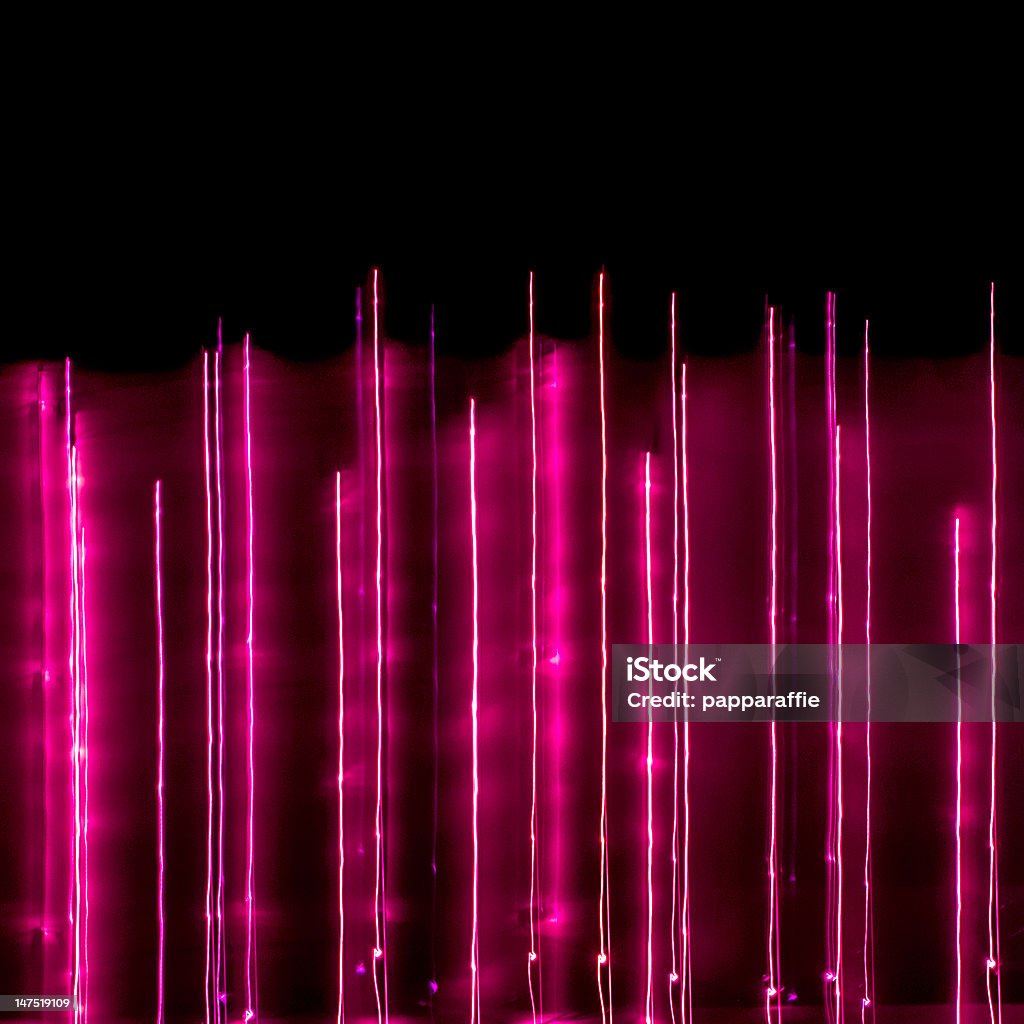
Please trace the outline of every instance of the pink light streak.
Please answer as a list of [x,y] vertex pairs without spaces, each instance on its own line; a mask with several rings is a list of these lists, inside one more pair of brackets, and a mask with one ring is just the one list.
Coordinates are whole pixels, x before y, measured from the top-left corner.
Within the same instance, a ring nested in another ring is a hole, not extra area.
[[[649,708],[645,765],[646,769],[647,843],[647,938],[645,1022],[649,1024],[653,1021],[653,931],[654,904],[653,881],[653,719]],[[647,630],[649,647],[653,649],[653,614],[651,536],[651,453],[647,451],[645,465],[645,551]]]
[[479,843],[478,820],[479,790],[478,686],[479,682],[479,594],[476,477],[476,449],[475,400],[471,398],[469,435],[470,447],[470,490],[472,569],[472,678],[471,712],[472,726],[472,823],[473,845],[472,906],[472,930],[470,963],[471,977],[471,1001],[470,1024],[480,1020],[479,946]]
[[[89,751],[88,735],[89,731],[89,714],[87,652],[86,593],[85,589],[86,543],[85,527],[81,523],[81,504],[79,499],[76,503],[76,513],[78,517],[80,557],[79,563],[80,625],[81,630],[80,671],[80,700],[79,704],[80,726],[79,752],[82,778],[80,785],[82,793],[82,880],[81,889],[84,908],[81,914],[81,953],[83,966],[81,974],[80,997],[80,1018],[84,1024],[88,1018],[89,980],[89,944],[88,939],[89,917],[88,825],[89,817],[89,771],[88,767]],[[74,452],[74,466],[76,495],[79,487],[79,463],[77,448]]]
[[213,529],[210,440],[209,353],[203,350],[204,438],[204,481],[206,512],[207,555],[206,606],[207,615],[206,660],[207,767],[207,869],[205,911],[206,934],[205,985],[205,1021],[210,1024],[219,1017],[216,1000],[212,1004],[213,1016],[211,1011],[213,936],[212,930],[213,856],[213,719],[212,702],[213,680]]
[[[684,722],[683,794],[684,802],[683,831],[683,886],[681,916],[681,978],[680,993],[681,1023],[685,1024],[692,1019],[692,977],[690,927],[690,900],[689,853],[690,831],[689,769],[690,755],[689,712],[684,711]],[[684,361],[681,368],[680,409],[682,477],[683,542],[683,643],[689,645],[689,613],[690,609],[689,586],[690,555],[689,522],[687,404],[687,366]]]
[[345,1017],[344,984],[344,863],[345,859],[344,832],[344,682],[345,667],[342,558],[341,509],[341,471],[336,474],[335,500],[336,528],[336,586],[338,629],[338,791],[338,907],[339,929],[338,968],[338,1001],[337,1024],[343,1024]]
[[[677,945],[677,933],[680,928],[679,799],[679,736],[678,721],[673,721],[673,822],[671,847],[672,869],[672,894],[670,928],[671,969],[669,976],[668,1000],[672,1019],[675,1020],[673,984],[678,983],[682,972]],[[676,320],[675,316],[676,296],[672,293],[670,301],[670,369],[673,461],[673,539],[672,642],[678,644],[679,564],[679,507],[676,496],[679,492],[679,443],[676,398]]]
[[[383,754],[384,732],[383,693],[384,678],[383,593],[384,467],[382,416],[382,356],[379,327],[378,269],[373,270],[373,288],[375,439],[376,489],[376,682],[377,726],[375,841],[375,886],[374,907],[375,945],[373,951],[373,977],[378,1020],[378,1024],[388,1019],[386,946],[386,902],[384,848],[383,795]],[[382,983],[378,974],[378,961],[381,967],[383,976]]]
[[599,366],[601,445],[601,538],[600,595],[601,623],[601,709],[602,713],[601,776],[599,919],[600,948],[596,965],[598,989],[603,1024],[613,1021],[611,956],[610,893],[610,876],[608,850],[607,794],[608,710],[607,706],[608,656],[607,571],[608,537],[607,527],[608,509],[608,463],[604,344],[604,271],[599,276]]
[[539,968],[537,905],[538,900],[537,881],[539,862],[537,834],[538,824],[537,783],[538,733],[537,699],[538,655],[537,606],[537,512],[538,506],[537,489],[538,469],[534,347],[533,272],[529,278],[529,357],[530,369],[531,465],[531,708],[532,720],[530,852],[531,857],[529,910],[530,918],[530,947],[528,955],[528,980],[533,1022],[536,1024],[542,991],[536,993],[534,985],[534,964]]
[[[837,1019],[841,1024],[844,1014],[842,986],[843,968],[843,923],[842,919],[843,903],[843,828],[844,818],[842,722],[840,718],[835,725],[836,747],[836,836],[835,840],[836,886],[835,962],[834,979]],[[835,543],[836,557],[837,661],[837,715],[842,713],[842,648],[844,627],[840,482],[841,459],[840,452],[840,428],[838,423],[835,428]]]
[[217,696],[217,836],[216,951],[215,968],[216,1000],[218,1020],[227,1014],[225,912],[224,835],[224,716],[225,696],[223,655],[224,651],[224,585],[225,563],[224,545],[223,416],[221,401],[221,379],[222,351],[220,333],[218,328],[218,346],[214,358],[214,408],[217,560],[217,631],[216,654]]
[[[955,824],[956,863],[955,872],[955,904],[956,920],[955,943],[956,972],[955,989],[955,1024],[960,1024],[962,1013],[962,978],[963,972],[962,941],[962,811],[963,765],[962,722],[962,684],[960,676],[959,649],[957,655],[957,713],[956,736],[956,801]],[[958,648],[961,642],[960,581],[960,519],[956,516],[954,531],[954,600],[955,642]]]
[[863,992],[861,1010],[861,1024],[866,1024],[868,1007],[872,1007],[872,1019],[874,1019],[873,1001],[874,997],[873,972],[871,865],[872,839],[872,755],[871,714],[871,592],[872,574],[871,570],[872,512],[870,421],[869,323],[865,320],[864,353],[864,419],[865,441],[866,515],[866,582],[865,643],[868,647],[866,670],[867,721],[865,727],[866,782],[865,801],[864,913],[863,966]]
[[247,613],[246,644],[247,679],[247,781],[248,785],[246,851],[246,937],[245,1004],[244,1021],[253,1020],[257,1015],[257,1004],[253,982],[255,969],[254,826],[255,788],[254,755],[254,725],[255,719],[253,629],[254,597],[254,566],[253,547],[254,533],[251,410],[250,337],[246,334],[243,347],[243,381],[245,478],[246,482],[246,591]]
[[[774,998],[776,1007],[775,1020],[781,1020],[781,990],[779,954],[778,838],[777,818],[778,814],[778,749],[777,724],[774,720],[770,722],[770,789],[769,810],[770,818],[769,841],[769,923],[767,939],[768,983],[765,993],[765,1024],[773,1024],[772,1003]],[[769,622],[770,644],[777,644],[778,544],[777,524],[778,503],[775,392],[775,351],[774,308],[769,307],[768,359],[769,442],[771,491],[770,534],[770,583]]]
[[989,347],[991,455],[992,468],[991,491],[990,639],[991,648],[991,738],[989,822],[988,835],[989,861],[988,910],[988,948],[986,989],[991,1024],[1002,1023],[1001,979],[999,973],[1000,945],[998,895],[997,773],[998,759],[996,709],[996,667],[997,607],[998,460],[996,402],[994,283],[990,287],[990,343]]
[[164,980],[165,924],[164,900],[165,888],[164,799],[164,684],[165,680],[162,582],[161,509],[161,482],[157,480],[154,486],[154,549],[155,605],[157,633],[157,702],[158,706],[157,741],[158,878],[157,893],[158,945],[157,982],[157,1007],[156,1024],[164,1024]]

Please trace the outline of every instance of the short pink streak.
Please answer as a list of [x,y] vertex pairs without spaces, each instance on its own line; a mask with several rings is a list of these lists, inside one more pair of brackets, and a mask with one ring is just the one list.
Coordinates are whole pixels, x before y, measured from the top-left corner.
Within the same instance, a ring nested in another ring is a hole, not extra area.
[[[377,721],[375,842],[375,894],[374,898],[375,944],[373,951],[373,975],[378,1023],[388,1020],[386,945],[386,900],[384,879],[385,869],[384,855],[385,849],[383,811],[384,766],[383,762],[384,722],[383,696],[385,651],[383,629],[384,598],[383,593],[383,551],[384,511],[383,490],[384,483],[382,405],[382,358],[379,322],[378,269],[374,269],[373,280],[375,438],[376,498],[376,687]],[[379,965],[383,974],[383,984],[378,971]]]
[[344,685],[345,663],[343,601],[341,510],[341,471],[336,472],[335,502],[336,594],[338,630],[338,801],[338,907],[339,929],[338,964],[338,1001],[337,1024],[344,1024],[345,1014],[344,989],[344,868],[345,855],[344,834]]
[[[866,674],[867,721],[865,727],[866,780],[865,803],[864,913],[863,964],[863,992],[861,1010],[862,1024],[867,1024],[867,1009],[874,1006],[873,971],[871,865],[872,837],[872,746],[871,723],[871,581],[872,504],[869,387],[869,323],[865,320],[864,359],[864,410],[866,501],[866,584],[865,643],[867,647]],[[872,1021],[875,1016],[872,1008]]]
[[246,496],[246,591],[247,613],[246,643],[247,679],[247,823],[246,846],[247,859],[246,874],[246,948],[244,1021],[257,1018],[256,987],[254,983],[256,947],[255,940],[254,851],[255,774],[254,759],[254,738],[255,716],[253,628],[254,616],[254,530],[251,413],[251,375],[250,338],[248,334],[244,337],[243,354],[243,395]]
[[[768,872],[769,876],[769,917],[767,941],[768,983],[765,993],[765,1024],[772,1024],[774,999],[776,1021],[781,1018],[781,983],[779,979],[778,894],[778,795],[777,791],[778,771],[778,749],[777,724],[773,719],[770,724],[770,771]],[[778,516],[778,477],[776,437],[775,384],[775,351],[774,308],[770,307],[768,341],[768,396],[770,477],[771,487],[770,538],[769,642],[774,646],[777,642],[778,544],[777,520]]]
[[[680,1001],[682,1024],[692,1021],[692,977],[691,960],[689,852],[690,833],[689,770],[690,753],[689,712],[684,710],[683,737],[683,805],[682,901],[681,906],[681,972]],[[689,622],[690,603],[689,592],[690,548],[689,535],[687,400],[687,366],[685,362],[681,365],[680,404],[683,546],[683,583],[682,638],[685,646],[690,642]]]
[[479,844],[478,821],[479,787],[478,704],[479,668],[479,594],[476,477],[476,445],[475,400],[471,398],[469,435],[470,449],[470,512],[472,567],[472,684],[471,707],[472,737],[472,830],[473,850],[471,954],[470,958],[471,986],[470,1024],[476,1024],[481,1018],[479,972]]
[[217,1002],[213,1002],[211,1011],[213,935],[212,931],[213,865],[213,712],[212,708],[213,676],[213,543],[210,432],[209,426],[210,408],[209,352],[203,350],[204,446],[204,474],[207,544],[206,589],[207,630],[206,641],[206,705],[207,729],[207,859],[205,912],[206,932],[205,1003],[205,1019],[208,1024],[218,1019]]
[[599,384],[601,439],[601,549],[600,580],[601,648],[601,677],[600,681],[602,734],[601,753],[600,868],[598,917],[600,944],[596,967],[598,988],[603,1024],[608,1024],[613,1018],[611,956],[610,893],[610,876],[608,850],[607,783],[608,723],[607,693],[608,671],[607,561],[608,545],[607,521],[608,515],[608,479],[607,418],[605,388],[604,329],[604,272],[599,275],[599,347]]
[[216,655],[217,697],[217,813],[218,817],[217,836],[216,947],[216,965],[215,980],[218,1020],[227,1016],[224,844],[224,719],[225,707],[224,660],[224,578],[225,574],[223,452],[223,415],[221,401],[222,348],[219,336],[214,361],[214,401],[217,567],[217,632]]
[[158,946],[157,969],[157,1005],[156,1024],[164,1024],[164,970],[165,936],[164,892],[165,880],[164,807],[164,684],[165,680],[162,582],[161,493],[161,483],[158,479],[154,486],[154,559],[157,660],[157,836],[158,843],[157,854],[158,869],[157,892]]
[[537,787],[538,725],[537,704],[538,656],[537,605],[537,552],[538,468],[534,349],[534,317],[533,272],[529,278],[529,339],[531,438],[531,699],[532,726],[530,850],[531,861],[529,906],[530,922],[530,948],[528,954],[528,978],[533,1024],[537,1022],[542,993],[535,990],[534,967],[539,957],[539,943],[537,914],[538,898],[538,820]]
[[[653,1005],[653,924],[654,910],[653,871],[653,730],[652,711],[648,709],[648,723],[645,765],[646,770],[647,888],[647,935],[645,1024],[652,1024],[654,1014]],[[645,551],[647,631],[649,649],[653,647],[653,613],[651,535],[651,454],[647,451],[645,465]]]
[[[679,728],[676,720],[673,724],[673,814],[671,852],[672,868],[670,936],[671,966],[669,981],[668,1001],[672,1020],[675,1020],[673,985],[678,984],[683,970],[680,964],[677,940],[680,924],[679,801]],[[677,500],[679,489],[679,454],[678,413],[676,403],[676,295],[672,293],[670,301],[670,370],[673,461],[673,567],[672,590],[672,643],[678,645],[679,565],[679,507]]]
[[955,643],[957,647],[957,714],[956,737],[956,792],[955,837],[956,856],[955,871],[955,960],[956,964],[955,985],[955,1022],[960,1024],[962,1015],[962,977],[963,973],[962,952],[962,800],[963,774],[962,713],[962,687],[960,675],[960,665],[959,646],[961,641],[960,586],[960,519],[956,516],[954,531],[954,603]]
[[997,605],[997,535],[998,529],[997,506],[998,464],[996,403],[994,282],[990,287],[990,370],[991,486],[991,557],[990,572],[991,716],[990,798],[988,840],[989,852],[987,994],[990,1022],[1002,1024],[998,890],[997,774],[996,671]]

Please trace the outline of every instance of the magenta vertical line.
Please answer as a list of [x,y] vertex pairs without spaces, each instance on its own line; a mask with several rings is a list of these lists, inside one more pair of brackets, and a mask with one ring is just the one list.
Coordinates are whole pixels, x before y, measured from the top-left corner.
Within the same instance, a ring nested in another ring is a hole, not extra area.
[[[836,560],[837,659],[836,754],[836,913],[835,940],[836,956],[834,981],[837,1015],[837,1021],[841,1024],[844,1018],[844,1008],[842,987],[843,967],[843,826],[844,822],[842,701],[843,697],[843,657],[842,650],[844,623],[841,518],[841,479],[840,428],[838,423],[835,428],[835,538]],[[835,357],[835,350],[833,346],[833,361]]]
[[246,642],[247,682],[247,816],[246,849],[247,858],[246,875],[246,948],[244,1021],[257,1018],[258,1006],[253,980],[256,968],[254,870],[254,817],[255,795],[254,744],[255,712],[253,628],[254,618],[254,527],[251,416],[251,377],[250,336],[246,334],[243,347],[243,368],[244,442],[246,493],[246,592],[247,614]]
[[162,589],[161,482],[157,480],[154,486],[154,560],[157,657],[157,864],[158,871],[157,888],[158,952],[157,959],[157,1005],[156,1024],[163,1024],[164,1018],[165,892],[164,787],[164,685],[165,681],[163,603]]
[[539,900],[538,883],[539,853],[538,842],[537,766],[538,742],[537,688],[538,676],[537,585],[537,551],[538,467],[535,374],[533,272],[529,278],[529,335],[531,451],[531,705],[532,727],[531,753],[530,884],[529,908],[530,922],[530,947],[528,955],[528,979],[533,1023],[537,1023],[538,1007],[542,1005],[542,988],[535,992],[534,969],[535,963],[539,971],[539,922],[536,917]]
[[[654,1015],[653,1006],[653,921],[654,915],[653,866],[653,727],[652,710],[648,707],[647,741],[645,762],[646,780],[646,815],[647,861],[646,871],[647,893],[646,905],[647,915],[646,982],[645,1017],[646,1024],[652,1024]],[[647,633],[649,653],[653,658],[653,604],[652,581],[651,532],[651,455],[648,450],[645,461],[645,553]]]
[[[85,581],[86,553],[85,530],[81,522],[81,498],[76,501],[78,518],[80,555],[79,564],[80,626],[81,634],[80,657],[80,699],[79,706],[80,730],[79,753],[81,777],[80,787],[82,794],[82,879],[81,888],[83,908],[81,912],[81,952],[82,966],[80,992],[81,1006],[80,1016],[83,1024],[88,1020],[89,986],[89,873],[88,860],[89,784],[89,718],[86,598]],[[78,449],[74,452],[76,496],[79,488]]]
[[[690,822],[689,777],[690,747],[689,711],[684,709],[683,738],[683,854],[682,858],[681,955],[682,979],[680,990],[681,1024],[689,1024],[693,1017],[692,1000],[692,976],[690,922],[690,888],[689,865]],[[690,553],[689,520],[687,388],[687,366],[684,361],[681,367],[680,400],[683,548],[683,603],[682,620],[684,645],[688,645],[690,636],[689,623],[690,606],[689,587]]]
[[[677,942],[677,934],[680,928],[680,901],[679,797],[680,783],[678,712],[675,712],[673,726],[673,808],[671,850],[672,871],[670,929],[670,947],[671,967],[669,975],[668,1001],[671,1019],[675,1021],[675,1004],[673,986],[679,983],[681,971]],[[679,444],[676,399],[676,297],[673,291],[670,300],[670,379],[673,467],[673,488],[672,493],[673,523],[672,630],[672,644],[678,644],[679,604],[679,506],[677,498],[679,491]]]
[[[774,999],[776,1010],[775,1019],[781,1019],[781,982],[779,976],[778,842],[777,820],[778,816],[778,746],[777,725],[774,719],[770,722],[770,766],[768,874],[769,878],[769,916],[767,940],[768,983],[765,993],[765,1024],[772,1024],[772,1004]],[[777,642],[778,570],[778,500],[775,389],[775,351],[774,308],[769,307],[768,342],[768,408],[771,499],[770,512],[770,555],[769,642],[774,646]]]
[[338,793],[338,909],[339,931],[338,962],[338,1001],[337,1024],[344,1024],[345,1014],[344,985],[344,876],[345,854],[344,819],[344,688],[345,666],[343,601],[341,510],[341,471],[336,472],[335,502],[336,596],[337,603],[338,641],[338,773],[337,777]]
[[470,482],[470,510],[472,569],[472,685],[471,708],[472,748],[472,830],[473,852],[472,887],[472,925],[470,967],[471,975],[471,995],[470,1024],[475,1024],[480,1018],[479,945],[479,845],[478,822],[479,787],[478,708],[479,664],[479,597],[476,474],[476,449],[475,400],[471,398],[469,434],[470,450],[469,468]]
[[962,1016],[962,977],[963,973],[962,952],[962,792],[963,785],[962,702],[962,683],[960,673],[961,616],[960,605],[960,519],[956,516],[954,528],[954,605],[955,643],[957,647],[957,712],[956,735],[956,799],[955,824],[955,1022],[960,1024]]
[[438,614],[439,606],[439,478],[436,385],[436,347],[434,309],[432,305],[430,325],[430,409],[432,464],[432,721],[433,727],[432,742],[432,780],[431,891],[431,970],[429,982],[431,1018],[434,1014],[434,999],[437,989],[437,910],[439,814],[440,806],[439,786],[440,768],[440,663]]
[[872,842],[872,750],[871,715],[871,653],[872,517],[871,455],[870,422],[869,325],[865,320],[864,355],[864,418],[865,440],[866,516],[866,606],[865,610],[866,678],[867,721],[865,727],[866,782],[865,795],[865,852],[863,881],[864,887],[863,988],[861,1015],[862,1024],[866,1024],[868,1007],[872,1007],[872,1021],[875,1017],[873,964],[871,864]]
[[373,954],[373,975],[378,1024],[388,1018],[387,993],[386,930],[385,847],[383,809],[384,766],[383,761],[384,725],[383,691],[385,650],[383,628],[383,556],[384,506],[383,493],[384,479],[381,376],[382,364],[379,323],[378,269],[373,274],[374,381],[375,415],[376,525],[376,563],[375,576],[376,598],[376,677],[377,731],[375,837],[375,901],[374,905],[375,943]]
[[599,325],[599,375],[601,466],[601,552],[600,577],[601,653],[601,677],[600,681],[602,734],[601,747],[601,801],[599,837],[600,847],[600,871],[598,917],[600,944],[597,960],[597,982],[603,1024],[608,1024],[613,1018],[611,956],[610,893],[610,876],[608,850],[607,783],[608,719],[607,699],[608,667],[607,564],[608,540],[607,529],[608,507],[608,493],[607,420],[605,386],[604,303],[604,272],[599,277],[599,301],[598,305]]
[[209,352],[203,349],[203,383],[204,481],[207,544],[206,587],[206,601],[207,623],[205,660],[206,664],[207,781],[207,868],[205,905],[206,943],[205,972],[205,1024],[211,1024],[218,1017],[215,1000],[211,1011],[213,936],[212,932],[213,856],[213,697],[213,544],[210,430],[210,399]]
[[988,914],[988,949],[986,986],[990,1020],[1002,1024],[998,890],[997,778],[998,750],[997,746],[998,732],[996,717],[996,654],[995,647],[997,635],[997,543],[998,523],[997,512],[998,462],[996,400],[994,282],[990,285],[990,312],[989,379],[991,444],[991,515],[990,614],[991,724],[990,797],[988,839],[989,859]]
[[224,923],[225,911],[224,836],[224,726],[225,702],[224,665],[224,588],[225,558],[224,549],[223,414],[221,397],[222,344],[218,327],[218,345],[214,360],[214,400],[217,566],[217,628],[216,651],[217,701],[217,861],[216,920],[216,997],[218,1019],[227,1015],[226,945]]

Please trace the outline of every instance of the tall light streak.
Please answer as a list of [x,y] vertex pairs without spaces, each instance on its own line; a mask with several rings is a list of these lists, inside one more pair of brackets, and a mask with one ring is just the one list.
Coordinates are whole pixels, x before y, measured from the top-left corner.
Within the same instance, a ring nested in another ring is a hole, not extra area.
[[223,416],[221,397],[222,341],[218,327],[218,345],[214,359],[214,407],[217,564],[217,629],[216,652],[217,702],[217,859],[215,974],[217,1014],[219,1019],[227,1016],[226,948],[225,927],[224,820],[224,720],[225,698],[224,669],[224,583],[225,565],[224,542],[224,487]]
[[247,684],[247,793],[246,876],[246,953],[245,976],[245,1022],[257,1017],[257,1002],[254,984],[255,964],[254,827],[255,785],[254,756],[254,730],[255,714],[253,628],[254,604],[254,557],[253,553],[254,531],[251,420],[251,377],[250,338],[248,334],[244,337],[243,354],[243,385],[245,479],[246,485],[246,592],[247,614],[246,642]]
[[[89,878],[88,861],[89,787],[89,716],[86,599],[85,583],[86,579],[86,533],[81,521],[81,501],[77,500],[80,557],[79,561],[80,629],[80,689],[79,712],[80,724],[79,757],[80,761],[82,802],[81,810],[82,818],[81,832],[82,840],[82,873],[81,950],[82,966],[80,992],[80,1018],[83,1023],[88,1019],[89,985]],[[74,453],[74,471],[76,495],[80,481],[77,448]]]
[[378,269],[373,272],[373,301],[376,501],[376,699],[377,709],[376,796],[375,829],[375,885],[374,908],[375,942],[373,953],[373,976],[378,1022],[388,1020],[386,944],[386,906],[383,804],[383,774],[384,718],[383,697],[385,652],[383,626],[383,597],[384,481],[383,441],[382,360],[379,323]]
[[[770,769],[768,873],[769,877],[769,918],[767,940],[768,984],[765,993],[765,1024],[773,1024],[772,1004],[775,1000],[775,1020],[781,1020],[781,990],[779,954],[778,835],[777,821],[778,817],[778,747],[777,724],[773,719],[770,723]],[[770,584],[769,607],[769,642],[774,646],[777,642],[778,546],[777,520],[778,516],[778,500],[775,392],[775,351],[774,308],[769,307],[768,342],[768,401],[771,498],[770,519]]]
[[538,467],[535,377],[533,272],[529,278],[529,339],[531,439],[531,711],[532,719],[530,853],[531,858],[529,908],[530,922],[530,947],[528,955],[528,980],[533,1021],[536,1024],[542,993],[534,990],[534,967],[539,968],[539,923],[537,919],[538,892],[537,881],[539,864],[538,847],[537,765],[538,749],[537,683],[538,677],[537,584],[537,553]]
[[207,859],[205,905],[206,943],[205,970],[205,1019],[207,1024],[218,1019],[217,1001],[210,998],[213,985],[211,972],[213,956],[212,908],[213,890],[213,819],[214,815],[213,762],[213,527],[210,440],[210,397],[209,352],[203,349],[203,386],[204,482],[207,544],[206,585],[206,601],[207,623],[205,660],[206,664],[207,774]]
[[157,658],[157,854],[158,869],[157,890],[158,951],[157,964],[157,1007],[156,1024],[164,1024],[164,985],[165,917],[164,906],[165,886],[164,799],[164,686],[165,678],[164,655],[163,602],[162,592],[161,483],[157,480],[154,486],[154,561]]
[[[645,1024],[653,1024],[653,920],[654,916],[653,869],[653,718],[649,707],[645,765],[646,773],[647,887],[647,938]],[[648,450],[645,461],[645,551],[647,634],[649,648],[653,654],[653,613],[651,535],[651,454]]]
[[841,516],[841,463],[840,428],[838,423],[835,428],[835,518],[837,646],[837,718],[835,730],[836,744],[836,825],[835,846],[836,880],[835,962],[834,981],[837,1021],[842,1024],[844,1013],[842,985],[843,969],[843,826],[844,822],[842,701],[843,697],[843,659],[842,650],[844,623]]
[[[670,301],[670,367],[673,474],[672,504],[673,508],[673,569],[672,592],[672,645],[678,644],[679,566],[679,445],[676,397],[676,295],[672,293]],[[673,985],[678,983],[682,972],[677,945],[677,934],[680,928],[679,771],[679,737],[678,720],[673,721],[673,818],[671,848],[672,869],[670,935],[671,966],[668,999],[671,1017],[675,1019]]]
[[607,555],[608,551],[608,468],[604,325],[604,272],[599,277],[599,344],[598,348],[601,439],[601,554],[600,577],[601,650],[601,720],[602,724],[601,757],[600,864],[599,903],[598,907],[600,946],[597,961],[597,981],[603,1024],[613,1020],[611,955],[610,896],[610,876],[608,850],[607,783],[608,723],[607,691],[608,673]]
[[341,471],[336,472],[335,502],[336,596],[337,603],[338,641],[338,773],[337,777],[338,795],[338,908],[339,930],[338,965],[338,1001],[337,1024],[343,1024],[345,1016],[344,989],[344,866],[345,856],[344,833],[344,687],[345,665],[343,600],[341,509]]
[[[682,868],[680,1021],[685,1024],[692,1020],[692,978],[691,957],[689,851],[690,833],[689,770],[690,753],[689,712],[684,710],[683,733],[684,737],[683,778],[683,843]],[[683,547],[683,609],[682,613],[683,643],[689,645],[689,572],[690,568],[687,405],[687,366],[684,361],[681,367],[680,389]]]
[[431,1014],[433,1014],[434,998],[437,988],[437,931],[436,924],[437,912],[438,854],[440,794],[439,782],[440,772],[440,656],[438,615],[439,601],[439,475],[436,386],[436,348],[434,310],[431,306],[430,337],[430,409],[432,464],[432,715],[433,722],[432,753],[433,788],[431,851],[431,972],[429,981]]
[[954,530],[954,605],[955,643],[957,647],[957,700],[956,755],[955,866],[955,960],[956,964],[955,985],[955,1022],[960,1024],[962,1012],[962,977],[963,973],[962,952],[962,801],[963,775],[962,712],[962,684],[960,672],[961,615],[960,608],[960,519],[956,516]]
[[867,720],[865,726],[866,781],[865,786],[865,853],[863,878],[864,892],[863,983],[861,1007],[861,1024],[866,1024],[868,1007],[872,1007],[871,1017],[875,1017],[873,1003],[874,998],[871,869],[872,835],[872,748],[871,717],[871,599],[872,569],[871,563],[872,543],[872,498],[871,475],[869,346],[869,323],[865,320],[864,353],[864,423],[865,445],[866,519],[866,596],[865,619]]
[[991,1023],[1002,1022],[998,893],[997,779],[996,666],[997,610],[997,537],[998,527],[997,510],[998,461],[996,403],[994,281],[990,287],[990,326],[989,371],[991,449],[991,494],[990,635],[991,653],[990,657],[991,727],[990,794],[988,839],[989,855],[988,916],[988,950],[986,988]]
[[471,1001],[470,1024],[476,1024],[480,1019],[479,944],[479,840],[478,823],[479,795],[478,697],[479,675],[479,590],[476,479],[476,445],[475,400],[471,398],[469,434],[470,450],[469,468],[470,484],[470,512],[472,567],[472,683],[471,706],[472,750],[472,830],[473,852],[472,887],[472,923],[470,960],[471,980]]

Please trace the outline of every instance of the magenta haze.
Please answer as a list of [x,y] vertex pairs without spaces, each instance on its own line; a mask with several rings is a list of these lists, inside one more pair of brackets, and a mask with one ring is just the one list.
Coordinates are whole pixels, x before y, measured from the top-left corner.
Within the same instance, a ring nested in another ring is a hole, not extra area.
[[[870,929],[865,924],[865,727],[851,722],[842,730],[842,988],[834,984],[835,873],[825,862],[836,790],[828,725],[779,723],[775,758],[768,725],[692,724],[687,732],[610,722],[602,773],[602,580],[606,580],[609,681],[612,644],[683,637],[697,645],[828,642],[830,579],[841,578],[843,642],[865,642],[867,578],[863,323],[845,323],[840,292],[835,380],[841,490],[835,491],[822,358],[794,354],[786,318],[772,312],[775,433],[769,434],[766,342],[744,357],[689,359],[686,368],[686,523],[675,517],[682,487],[678,376],[686,341],[686,303],[677,304],[677,366],[669,365],[670,296],[665,297],[665,354],[647,363],[618,356],[612,312],[605,313],[606,519],[602,522],[602,421],[596,292],[594,337],[562,343],[543,336],[544,280],[534,280],[533,377],[528,337],[504,356],[468,363],[437,356],[435,405],[426,336],[407,346],[375,332],[373,291],[362,296],[359,346],[321,365],[285,363],[252,344],[247,378],[241,338],[209,339],[208,376],[221,384],[205,408],[213,472],[208,534],[202,361],[158,377],[72,372],[72,421],[78,481],[75,513],[69,509],[63,365],[9,367],[0,376],[3,457],[0,727],[0,991],[64,993],[75,969],[91,1021],[156,1020],[161,963],[164,1021],[317,1018],[525,1022],[565,1015],[683,1023],[702,1007],[722,1007],[724,1020],[765,1020],[776,1020],[840,994],[844,1019],[873,1021],[874,1004],[943,1004],[931,1019],[952,1019],[959,947],[965,1020],[989,1020],[988,992],[1007,1007],[1024,1001],[1024,729],[1000,725],[992,946],[999,968],[989,970],[990,728],[964,722],[961,772],[954,725],[875,725],[872,730]],[[952,643],[955,627],[950,524],[959,517],[959,622],[964,643],[990,642],[991,460],[989,353],[946,362],[871,360],[871,640],[876,643]],[[998,641],[1024,640],[1024,366],[997,355]],[[155,613],[154,482],[160,479],[161,650]],[[832,566],[830,495],[839,500],[841,566]],[[607,784],[607,862],[602,859],[602,778]],[[978,309],[978,349],[988,341],[988,308]],[[673,798],[686,755],[687,803]],[[72,786],[72,727],[83,746]],[[470,398],[475,400],[474,466],[470,473]],[[868,956],[873,1003],[862,1006]],[[344,942],[339,920],[342,851]]]

